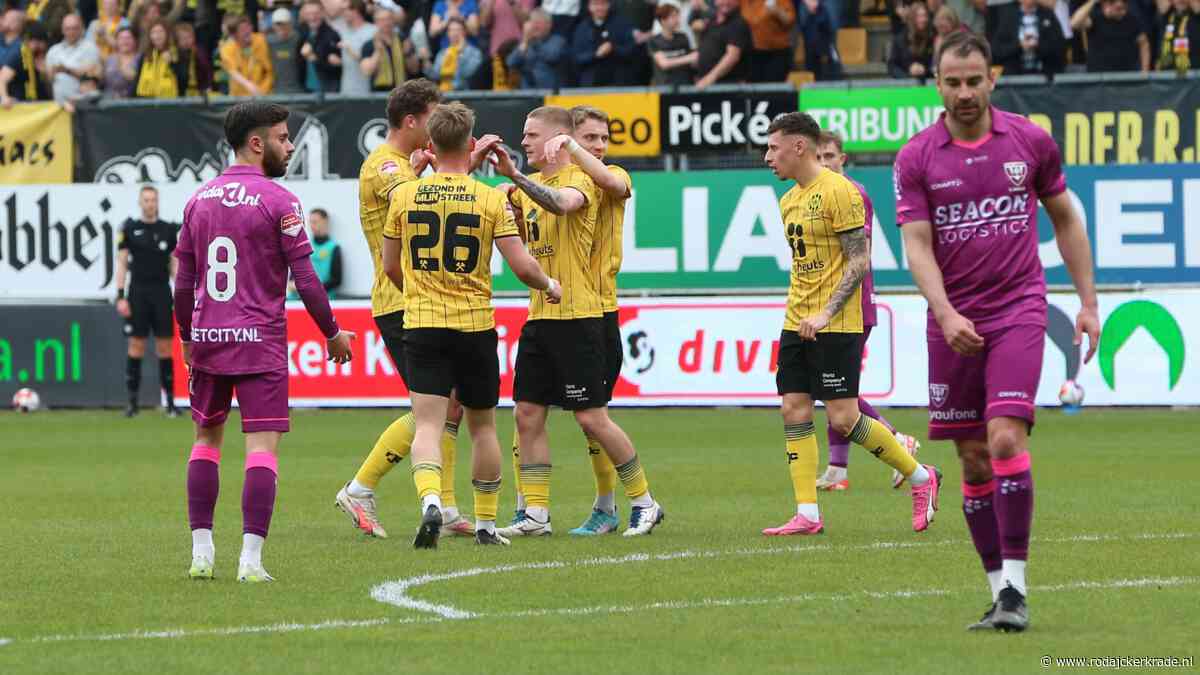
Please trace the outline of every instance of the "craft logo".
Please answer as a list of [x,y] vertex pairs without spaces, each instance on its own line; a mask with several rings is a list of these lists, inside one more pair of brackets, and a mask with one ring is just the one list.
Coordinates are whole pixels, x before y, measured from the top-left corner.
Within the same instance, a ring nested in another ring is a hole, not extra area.
[[1116,390],[1115,356],[1139,328],[1144,329],[1163,350],[1168,360],[1169,388],[1174,390],[1181,378],[1185,361],[1185,344],[1184,337],[1178,322],[1166,308],[1154,302],[1141,300],[1121,304],[1108,317],[1103,326],[1099,348],[1099,362],[1103,378],[1111,390]]

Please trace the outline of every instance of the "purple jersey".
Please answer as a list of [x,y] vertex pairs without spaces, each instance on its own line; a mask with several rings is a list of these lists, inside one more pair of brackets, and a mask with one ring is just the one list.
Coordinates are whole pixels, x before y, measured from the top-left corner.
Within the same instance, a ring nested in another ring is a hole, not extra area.
[[[877,325],[877,315],[874,298],[873,274],[869,265],[862,282],[862,311],[864,328]],[[873,229],[874,212],[873,205],[864,185],[858,182],[850,179],[860,192],[862,196],[865,209],[865,221],[864,228],[868,241],[872,237]]]
[[[259,168],[233,164],[218,177],[203,185],[186,204],[176,255],[180,260],[180,272],[194,270],[195,299],[189,334],[181,334],[181,338],[192,343],[193,368],[216,374],[247,374],[287,369],[285,297],[290,264],[309,257],[313,250],[304,228],[303,210],[297,197],[279,184],[267,178]],[[189,328],[180,320],[181,329]]]
[[[898,154],[894,168],[898,225],[924,220],[933,224],[933,252],[944,279],[944,286],[952,307],[982,330],[1003,324],[1024,323],[1046,326],[1046,280],[1038,254],[1037,210],[1039,200],[1060,195],[1066,188],[1059,149],[1049,134],[1023,117],[991,108],[992,130],[981,141],[969,144],[954,142],[945,124],[945,112],[936,123],[913,137]],[[937,330],[930,314],[930,330]]]

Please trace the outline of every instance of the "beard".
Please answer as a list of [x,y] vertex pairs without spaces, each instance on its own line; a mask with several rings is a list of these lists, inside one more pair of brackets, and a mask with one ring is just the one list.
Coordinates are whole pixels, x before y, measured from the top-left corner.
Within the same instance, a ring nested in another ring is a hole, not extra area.
[[277,153],[269,143],[264,150],[263,161],[263,166],[264,174],[270,178],[278,178],[282,177],[286,174],[288,164],[290,159],[290,155],[282,153]]

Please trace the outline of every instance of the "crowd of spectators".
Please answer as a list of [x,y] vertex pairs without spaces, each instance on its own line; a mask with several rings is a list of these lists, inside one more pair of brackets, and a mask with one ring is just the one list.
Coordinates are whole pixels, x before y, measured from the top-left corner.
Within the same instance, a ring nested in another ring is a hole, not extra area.
[[[49,98],[69,107],[94,98],[169,98],[215,94],[238,96],[297,93],[358,95],[388,90],[410,77],[427,76],[445,90],[670,85],[708,85],[747,82],[783,82],[796,68],[811,70],[817,80],[838,79],[844,74],[837,47],[838,28],[859,24],[860,0],[0,0],[0,104]],[[1200,0],[879,0],[869,0],[865,11],[885,14],[892,33],[886,67],[892,77],[925,79],[935,74],[934,54],[943,37],[959,30],[987,35],[997,63],[1006,74],[1055,74],[1069,67],[1093,72],[1189,70],[1200,63]]]

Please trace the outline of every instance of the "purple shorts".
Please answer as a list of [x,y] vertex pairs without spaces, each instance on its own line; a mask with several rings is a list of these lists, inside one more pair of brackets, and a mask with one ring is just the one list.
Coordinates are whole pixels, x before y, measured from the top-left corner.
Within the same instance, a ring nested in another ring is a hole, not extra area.
[[1034,402],[1041,372],[1046,328],[1037,325],[1023,324],[981,332],[985,345],[983,352],[973,356],[961,356],[947,344],[940,332],[928,337],[929,371],[929,439],[936,440],[972,439],[984,440],[987,436],[987,421],[997,417],[1011,417],[1025,420],[1032,428],[1035,416]]
[[193,419],[200,427],[212,427],[224,424],[230,411],[233,394],[236,389],[242,420],[242,432],[247,433],[267,431],[289,432],[288,383],[288,372],[284,370],[261,373],[230,375],[215,374],[192,369],[189,376],[189,393]]

